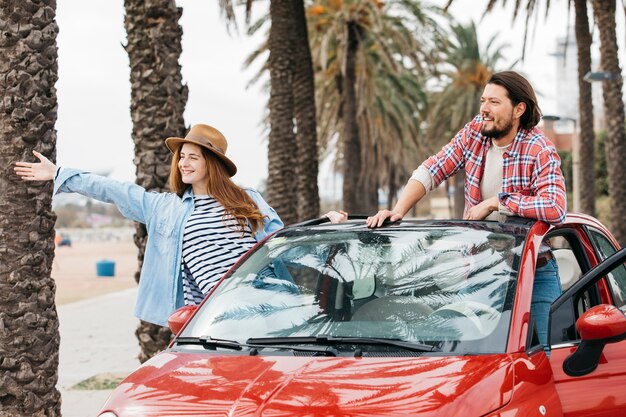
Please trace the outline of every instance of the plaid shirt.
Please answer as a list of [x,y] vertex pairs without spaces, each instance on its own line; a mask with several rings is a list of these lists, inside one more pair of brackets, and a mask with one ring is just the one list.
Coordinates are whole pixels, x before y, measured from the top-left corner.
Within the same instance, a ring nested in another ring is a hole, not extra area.
[[[564,221],[567,210],[565,183],[560,166],[560,159],[554,146],[536,126],[530,130],[520,129],[517,134],[510,149],[503,154],[503,168],[502,189],[498,196],[500,204],[516,216],[542,220],[557,225]],[[466,170],[465,189],[465,212],[482,201],[480,185],[488,149],[491,145],[491,139],[481,134],[482,118],[477,115],[437,154],[429,158],[422,164],[431,174],[435,187],[461,169]]]

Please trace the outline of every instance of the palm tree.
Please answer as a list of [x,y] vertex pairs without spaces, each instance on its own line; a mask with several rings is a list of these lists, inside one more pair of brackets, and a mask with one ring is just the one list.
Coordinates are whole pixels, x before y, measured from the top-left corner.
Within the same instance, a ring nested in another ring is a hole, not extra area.
[[626,216],[626,168],[624,161],[626,157],[626,145],[625,116],[623,97],[623,85],[619,63],[618,46],[616,36],[616,0],[603,1],[593,0],[592,5],[601,41],[600,49],[602,70],[606,72],[618,75],[609,80],[603,81],[603,90],[604,106],[607,123],[607,137],[605,143],[606,155],[609,178],[609,192],[611,204],[611,227],[614,235],[622,246],[626,245],[626,224],[623,220]]
[[[182,50],[181,43],[182,30],[178,22],[183,10],[176,7],[174,0],[161,0],[146,2],[139,0],[125,0],[125,25],[128,41],[125,48],[129,56],[131,85],[131,116],[133,124],[132,137],[135,144],[136,183],[151,191],[166,191],[169,172],[170,153],[163,143],[163,138],[173,136],[183,137],[185,133],[183,115],[188,93],[187,87],[182,84],[181,68],[178,62]],[[141,322],[136,332],[141,349],[139,358],[142,363],[168,346],[171,337],[170,329],[145,322]],[[136,224],[135,242],[139,250],[139,267],[135,277],[138,282],[148,234],[143,224]]]
[[[364,0],[319,0],[309,10],[312,46],[317,74],[318,117],[322,144],[327,145],[337,137],[341,137],[340,157],[342,161],[344,180],[343,188],[344,208],[349,211],[373,211],[377,209],[377,193],[379,185],[392,179],[390,189],[394,188],[396,174],[390,175],[391,167],[400,162],[407,149],[413,148],[413,156],[417,146],[419,127],[418,113],[424,102],[424,95],[420,78],[426,65],[432,65],[435,57],[431,54],[432,38],[438,36],[439,30],[428,13],[431,9],[422,6],[420,2]],[[403,171],[404,166],[395,166],[396,173]],[[376,165],[375,173],[370,169]],[[423,35],[430,30],[429,36]]]
[[587,0],[574,0],[575,12],[575,28],[578,56],[578,78],[579,100],[579,155],[585,155],[584,159],[579,157],[578,169],[586,175],[579,175],[580,211],[595,216],[595,201],[596,197],[595,190],[595,136],[593,118],[593,105],[591,84],[584,80],[584,76],[591,71],[591,48],[592,38],[589,26],[587,8]]
[[295,115],[293,91],[293,81],[295,72],[294,43],[288,40],[295,30],[293,7],[291,0],[275,0],[270,3],[271,26],[268,40],[269,58],[268,63],[270,74],[270,86],[269,115],[270,127],[268,149],[268,178],[267,185],[268,201],[279,214],[285,224],[294,223],[297,219],[297,204],[296,195],[297,187],[295,179],[295,156],[297,151],[293,120]]
[[320,209],[318,183],[318,163],[319,159],[318,150],[314,74],[304,4],[304,0],[293,0],[293,9],[295,30],[291,38],[294,45],[295,53],[294,57],[296,65],[293,83],[294,109],[296,124],[297,163],[296,167],[297,189],[297,213],[299,221],[319,216]]
[[[315,92],[313,72],[305,15],[304,0],[270,2],[269,16],[264,16],[249,28],[249,33],[253,34],[267,23],[272,22],[267,42],[251,54],[246,63],[247,66],[266,51],[270,52],[269,60],[263,67],[260,74],[256,76],[255,81],[266,69],[270,74],[270,93],[268,122],[270,126],[269,132],[268,157],[269,162],[267,187],[268,201],[277,211],[286,224],[319,216],[318,163],[317,129],[315,114]],[[222,0],[221,6],[229,9],[231,16],[234,15],[231,0]],[[247,19],[249,19],[252,0],[246,0]]]
[[[502,59],[503,45],[495,45],[497,35],[492,37],[485,48],[481,50],[474,22],[467,25],[451,24],[451,37],[441,42],[438,47],[443,51],[448,69],[442,69],[443,82],[439,89],[431,93],[428,112],[428,137],[432,138],[430,153],[436,152],[439,148],[448,141],[470,120],[480,112],[480,99],[487,81]],[[454,201],[454,218],[462,218],[464,207],[464,172],[459,172],[454,179],[455,188]]]
[[48,182],[25,184],[11,173],[15,161],[34,159],[31,152],[35,149],[53,160],[56,155],[56,132],[54,128],[57,117],[57,101],[55,85],[57,78],[57,45],[56,2],[52,0],[18,2],[2,0],[0,4],[0,22],[2,29],[0,40],[0,91],[3,98],[3,110],[0,114],[0,159],[4,168],[0,180],[2,199],[0,203],[0,352],[1,362],[0,415],[22,417],[39,415],[60,416],[60,392],[55,388],[58,378],[59,344],[58,318],[55,303],[55,284],[51,277],[52,262],[54,257],[54,226],[56,217],[51,209],[52,184]]

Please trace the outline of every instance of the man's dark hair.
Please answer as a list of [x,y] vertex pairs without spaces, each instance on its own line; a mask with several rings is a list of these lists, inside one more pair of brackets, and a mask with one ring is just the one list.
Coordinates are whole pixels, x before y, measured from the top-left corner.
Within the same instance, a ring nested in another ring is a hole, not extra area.
[[522,102],[526,104],[526,109],[520,120],[520,127],[527,129],[531,129],[539,123],[542,115],[541,111],[537,103],[537,99],[534,90],[528,80],[515,71],[504,71],[492,74],[487,83],[501,86],[507,90],[507,94],[514,106]]

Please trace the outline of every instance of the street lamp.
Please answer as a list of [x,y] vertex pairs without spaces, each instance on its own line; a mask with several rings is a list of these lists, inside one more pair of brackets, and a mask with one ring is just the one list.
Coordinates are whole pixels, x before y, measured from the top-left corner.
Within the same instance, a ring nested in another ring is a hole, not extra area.
[[589,71],[582,79],[587,82],[604,81],[617,80],[622,78],[621,74],[605,71],[593,72]]
[[572,122],[574,127],[574,133],[572,137],[572,178],[573,200],[573,207],[574,211],[580,211],[580,148],[577,119],[572,117],[552,115],[543,115],[542,118],[547,121],[558,121],[563,120]]

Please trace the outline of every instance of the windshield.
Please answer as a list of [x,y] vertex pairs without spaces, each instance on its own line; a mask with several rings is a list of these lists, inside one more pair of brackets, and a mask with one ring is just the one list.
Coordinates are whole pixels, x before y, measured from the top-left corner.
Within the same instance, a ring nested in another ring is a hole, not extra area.
[[400,227],[369,230],[361,227],[337,229],[325,228],[287,230],[269,239],[240,264],[216,289],[180,337],[211,337],[244,343],[251,338],[287,338],[318,337],[383,338],[431,345],[444,352],[489,353],[504,352],[506,344],[520,255],[524,236],[503,231],[498,224],[488,227],[473,226],[423,227]]

